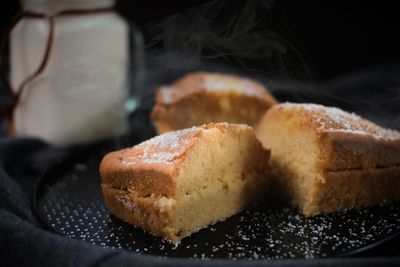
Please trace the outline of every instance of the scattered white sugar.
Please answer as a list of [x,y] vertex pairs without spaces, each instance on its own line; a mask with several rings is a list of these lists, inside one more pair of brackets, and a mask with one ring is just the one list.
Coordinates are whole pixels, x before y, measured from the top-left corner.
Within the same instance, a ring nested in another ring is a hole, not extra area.
[[[306,218],[294,209],[290,208],[283,208],[282,204],[269,201],[250,208],[226,220],[201,230],[189,237],[182,240],[181,244],[177,247],[167,241],[152,235],[110,216],[102,201],[98,200],[85,199],[66,193],[65,187],[67,178],[69,187],[72,178],[69,174],[66,179],[59,183],[50,186],[49,193],[44,196],[42,208],[48,222],[56,231],[67,236],[105,247],[133,251],[142,254],[151,254],[161,258],[178,257],[191,258],[195,260],[222,259],[263,260],[267,259],[332,257],[361,248],[393,235],[400,231],[400,202],[389,204],[383,204],[369,208],[347,210],[342,212]],[[133,208],[126,198],[121,197],[120,201]],[[75,172],[82,175],[80,171]]]
[[139,163],[154,164],[172,164],[174,160],[178,158],[185,153],[186,150],[192,143],[191,137],[198,133],[201,129],[197,127],[192,127],[192,128],[180,130],[163,134],[150,139],[137,145],[132,148],[133,152],[138,152],[123,156],[122,155],[121,161],[125,164],[135,164]]

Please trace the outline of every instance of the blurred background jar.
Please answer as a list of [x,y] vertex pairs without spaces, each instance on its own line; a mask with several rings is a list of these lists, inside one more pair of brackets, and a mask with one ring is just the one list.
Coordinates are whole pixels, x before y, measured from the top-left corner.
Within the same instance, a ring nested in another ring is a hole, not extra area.
[[113,11],[114,0],[22,0],[23,16],[10,34],[10,76],[14,99],[14,103],[11,126],[11,135],[38,137],[53,144],[60,145],[85,142],[123,134],[128,130],[127,118],[128,113],[136,108],[140,97],[137,88],[129,94],[130,74],[136,79],[133,86],[138,86],[137,81],[141,71],[139,62],[134,62],[134,72],[132,75],[132,56],[136,60],[141,58],[142,41],[140,32],[135,28],[129,27],[128,23]]

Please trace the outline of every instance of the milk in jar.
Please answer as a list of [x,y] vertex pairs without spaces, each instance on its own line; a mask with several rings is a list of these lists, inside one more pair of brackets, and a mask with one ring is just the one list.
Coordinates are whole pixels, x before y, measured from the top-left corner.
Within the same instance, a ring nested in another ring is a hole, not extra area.
[[[22,2],[24,10],[37,16],[25,16],[16,26],[10,35],[10,67],[11,83],[13,90],[17,90],[26,78],[36,71],[43,59],[50,32],[53,34],[50,52],[43,72],[25,85],[13,115],[15,134],[19,136],[29,136],[38,137],[53,144],[62,145],[73,143],[84,142],[121,134],[127,129],[127,120],[124,105],[128,92],[129,36],[127,23],[110,9],[114,4],[112,0],[26,0]],[[52,31],[50,28],[49,16],[53,16],[54,22]],[[72,12],[63,14],[61,13],[68,10]]]

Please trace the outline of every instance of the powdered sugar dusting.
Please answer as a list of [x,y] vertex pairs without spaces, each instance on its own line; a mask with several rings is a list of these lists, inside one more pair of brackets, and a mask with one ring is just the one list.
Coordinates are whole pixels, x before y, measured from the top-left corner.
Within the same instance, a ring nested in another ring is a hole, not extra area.
[[206,78],[203,85],[206,90],[214,90],[219,91],[217,90],[223,91],[229,89],[229,88],[226,83],[219,81],[212,80],[208,78]]
[[158,96],[157,100],[165,104],[170,104],[184,97],[201,92],[223,92],[228,93],[235,92],[242,95],[254,97],[267,98],[271,98],[264,86],[251,80],[226,74],[210,73],[192,73],[175,82],[169,86],[162,86],[158,91],[157,96]]
[[139,163],[152,164],[173,164],[174,160],[180,157],[185,153],[186,149],[192,145],[192,139],[202,130],[197,127],[192,127],[192,128],[171,132],[160,135],[139,144],[132,148],[125,151],[124,155],[121,156],[121,162],[125,164],[135,164]]
[[202,86],[206,91],[223,92],[234,92],[249,96],[253,96],[257,97],[261,96],[265,94],[265,89],[260,87],[262,86],[255,83],[251,81],[244,78],[240,79],[229,76],[224,76],[216,74],[210,74],[205,76]]
[[370,136],[377,139],[385,139],[387,140],[400,139],[400,132],[393,130],[384,128],[355,114],[346,112],[338,108],[332,107],[327,107],[315,104],[301,104],[283,103],[281,106],[305,110],[311,113],[314,120],[318,125],[318,130],[323,131],[347,133],[349,134]]
[[167,87],[161,87],[159,90],[159,92],[161,96],[163,102],[166,103],[172,103],[174,98],[174,92],[171,88]]

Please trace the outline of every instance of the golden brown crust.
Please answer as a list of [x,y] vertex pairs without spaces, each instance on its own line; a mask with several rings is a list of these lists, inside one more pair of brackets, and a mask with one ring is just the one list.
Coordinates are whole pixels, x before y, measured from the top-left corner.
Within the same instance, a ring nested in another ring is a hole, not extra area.
[[326,171],[324,175],[325,183],[319,185],[313,197],[314,202],[303,208],[303,213],[307,216],[313,216],[321,213],[325,213],[360,207],[365,207],[393,201],[400,199],[400,166],[389,166],[391,167],[355,170],[335,171]]
[[101,163],[100,170],[102,178],[102,190],[107,208],[116,216],[156,235],[164,237],[177,244],[183,238],[210,224],[226,218],[238,212],[251,203],[263,197],[270,180],[267,176],[269,153],[256,138],[253,129],[246,125],[222,123],[213,123],[197,127],[168,133],[151,139],[132,148],[120,150],[106,155]]
[[137,196],[124,190],[119,190],[103,184],[102,189],[103,195],[107,209],[113,214],[117,215],[121,219],[126,222],[133,224],[149,232],[159,236],[163,236],[172,241],[177,242],[180,241],[169,224],[171,224],[169,210],[163,210],[155,206],[154,205],[154,201],[149,197],[146,198]]
[[152,193],[168,197],[174,196],[176,192],[176,180],[177,173],[183,161],[205,129],[215,128],[224,133],[228,129],[245,129],[254,134],[251,127],[244,125],[237,125],[225,123],[211,123],[206,125],[163,134],[146,141],[131,148],[124,149],[107,154],[100,163],[100,172],[103,184],[107,184],[114,188],[135,191],[138,196],[146,196]]
[[325,107],[320,105],[310,104],[301,104],[283,103],[277,105],[268,111],[261,120],[260,125],[265,123],[277,116],[282,116],[284,112],[287,121],[296,118],[301,120],[300,127],[313,130],[320,148],[320,152],[318,156],[321,161],[319,166],[321,169],[336,170],[342,170],[360,168],[374,168],[390,166],[400,164],[400,133],[394,130],[386,129],[375,124],[356,115],[348,113],[336,108]]
[[263,143],[264,147],[271,148],[271,165],[274,169],[274,178],[275,185],[282,197],[300,209],[305,215],[309,216],[351,208],[368,206],[400,199],[400,132],[383,128],[371,122],[353,114],[347,113],[336,108],[331,108],[313,104],[298,104],[284,103],[275,106],[267,112],[256,129],[257,136]]
[[400,140],[391,140],[377,139],[367,135],[355,135],[344,133],[335,133],[327,132],[319,135],[319,142],[321,145],[321,151],[325,151],[326,155],[324,164],[319,167],[331,171],[339,170],[388,167],[400,164]]
[[157,129],[160,133],[178,129],[201,125],[206,123],[215,122],[220,122],[243,123],[250,125],[254,125],[259,120],[266,110],[277,103],[277,102],[264,86],[256,82],[236,76],[216,73],[196,72],[185,76],[181,79],[168,86],[163,86],[156,91],[156,103],[152,111],[151,116]]
[[190,95],[198,93],[217,92],[232,92],[243,95],[256,98],[263,99],[271,105],[275,104],[276,102],[275,98],[271,95],[265,87],[259,83],[252,80],[232,75],[218,73],[196,72],[187,75],[168,86],[162,86],[156,93],[156,102],[166,105],[170,105]]
[[221,123],[208,123],[198,127],[205,130],[214,128],[218,129],[222,132],[226,132],[229,130],[243,131],[243,130],[247,131],[251,134],[254,135],[254,131],[253,130],[250,126],[242,124]]
[[102,179],[102,183],[107,184],[115,188],[133,190],[140,196],[145,196],[149,194],[154,193],[169,197],[175,194],[176,186],[175,176],[186,155],[194,144],[197,138],[201,133],[201,128],[192,128],[164,134],[151,139],[133,147],[124,149],[107,154],[100,163],[100,172]]

